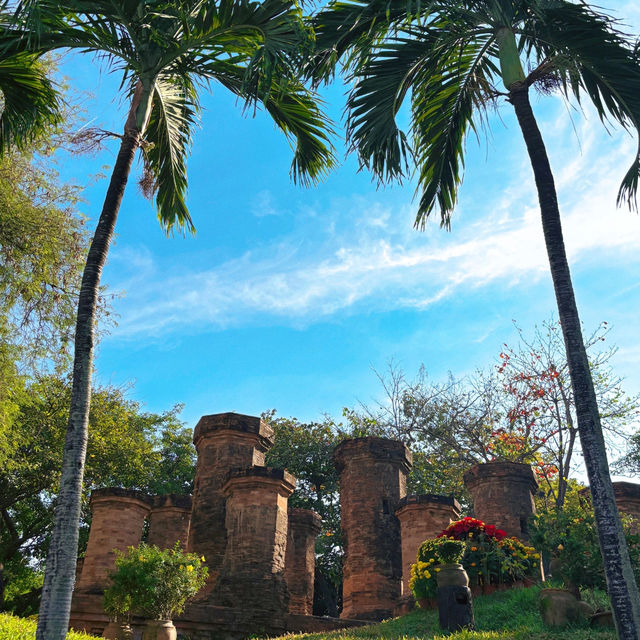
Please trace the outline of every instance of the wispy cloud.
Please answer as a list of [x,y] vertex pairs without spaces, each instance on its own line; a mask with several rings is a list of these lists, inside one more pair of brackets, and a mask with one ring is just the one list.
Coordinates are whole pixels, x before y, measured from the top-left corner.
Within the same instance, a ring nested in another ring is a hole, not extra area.
[[[464,224],[459,224],[450,235],[438,230],[435,224],[426,234],[411,230],[412,207],[406,199],[393,207],[360,198],[350,203],[335,203],[303,212],[307,223],[279,244],[252,251],[209,270],[175,272],[170,278],[160,279],[147,254],[138,262],[134,288],[121,284],[128,292],[121,311],[121,323],[116,337],[129,338],[141,333],[159,335],[174,331],[274,323],[303,326],[337,313],[404,308],[423,309],[466,288],[477,288],[499,281],[507,286],[533,282],[549,271],[530,168],[523,162],[516,166],[513,182],[497,193],[485,193],[478,187],[463,193]],[[581,152],[567,159],[562,141],[573,135],[568,124],[556,128],[553,158],[562,204],[567,249],[573,264],[592,259],[614,261],[628,259],[640,249],[640,218],[614,206],[617,183],[623,173],[620,162],[633,158],[633,141],[624,139],[608,146],[608,154],[602,158],[604,136],[592,132],[593,122],[580,125]],[[261,216],[276,213],[270,193],[259,193]]]

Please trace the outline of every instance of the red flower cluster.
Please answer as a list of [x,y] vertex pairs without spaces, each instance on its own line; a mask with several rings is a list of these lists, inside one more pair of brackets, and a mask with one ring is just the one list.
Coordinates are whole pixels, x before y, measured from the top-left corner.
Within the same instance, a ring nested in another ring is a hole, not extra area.
[[452,537],[459,540],[466,540],[477,536],[483,533],[488,537],[493,538],[497,541],[504,539],[507,535],[505,531],[499,529],[494,525],[487,525],[482,521],[478,519],[470,517],[466,517],[458,521],[452,523],[437,536],[440,537]]

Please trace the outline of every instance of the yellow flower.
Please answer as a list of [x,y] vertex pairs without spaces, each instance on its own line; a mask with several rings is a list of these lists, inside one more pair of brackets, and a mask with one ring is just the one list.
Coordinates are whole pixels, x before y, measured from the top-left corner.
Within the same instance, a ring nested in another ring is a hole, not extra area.
[[473,537],[473,533],[471,532],[469,532],[468,535],[469,538],[472,538]]
[[180,565],[179,567],[179,571],[180,570],[184,569],[184,565]]
[[557,547],[558,550],[561,551],[565,548],[564,547],[562,544],[559,544]]
[[205,557],[203,556],[205,555],[201,556],[201,558],[200,558],[202,562],[205,562]]
[[438,567],[436,567],[435,570],[435,572],[440,572],[441,569]]
[[186,568],[188,572],[192,572],[194,569],[193,565],[187,565],[187,567]]

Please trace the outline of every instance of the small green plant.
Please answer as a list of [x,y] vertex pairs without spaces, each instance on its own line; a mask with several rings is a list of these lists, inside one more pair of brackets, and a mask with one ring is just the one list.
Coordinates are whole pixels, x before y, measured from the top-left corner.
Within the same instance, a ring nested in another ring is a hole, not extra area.
[[126,553],[116,551],[116,571],[109,575],[113,584],[105,590],[104,603],[105,611],[120,620],[132,612],[157,620],[170,619],[175,615],[181,613],[187,600],[195,595],[204,585],[209,571],[204,564],[205,559],[194,554],[184,552],[177,543],[173,549],[164,550],[143,543],[136,547],[129,547]]
[[447,539],[441,539],[443,540],[436,550],[436,555],[442,564],[455,564],[461,562],[466,550],[466,543],[462,541]]

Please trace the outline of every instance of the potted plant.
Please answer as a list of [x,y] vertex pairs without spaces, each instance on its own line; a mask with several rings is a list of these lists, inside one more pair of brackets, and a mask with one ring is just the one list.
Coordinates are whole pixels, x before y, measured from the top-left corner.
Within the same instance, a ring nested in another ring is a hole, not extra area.
[[116,571],[110,576],[116,591],[128,595],[131,611],[144,617],[146,621],[142,636],[143,640],[176,640],[177,634],[172,618],[183,611],[186,601],[193,596],[204,586],[208,572],[204,558],[182,550],[178,542],[173,549],[163,550],[155,546],[142,543],[137,547],[129,547],[126,553],[116,552]]
[[110,621],[102,633],[102,637],[112,640],[133,640],[133,632],[130,625],[131,599],[129,593],[123,590],[121,584],[113,584],[105,590],[104,595],[103,604],[105,612],[109,615]]
[[469,581],[467,574],[461,562],[466,550],[466,546],[465,542],[444,538],[436,549],[436,554],[440,562],[439,571],[437,574],[437,583],[438,587],[451,586],[457,586],[468,587]]

